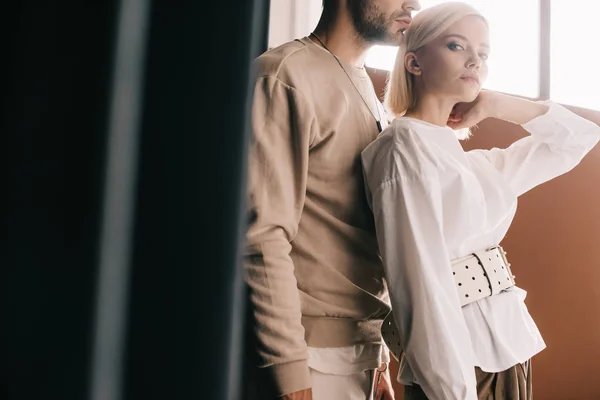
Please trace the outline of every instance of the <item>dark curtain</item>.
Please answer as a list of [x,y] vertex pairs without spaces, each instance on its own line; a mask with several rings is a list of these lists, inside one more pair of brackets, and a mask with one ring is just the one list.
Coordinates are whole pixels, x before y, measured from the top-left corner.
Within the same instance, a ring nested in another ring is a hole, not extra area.
[[244,398],[242,363],[249,357],[244,345],[247,309],[241,270],[241,253],[244,225],[245,164],[251,102],[251,60],[266,49],[269,0],[192,1],[148,1],[46,2],[18,1],[3,13],[3,64],[0,123],[3,140],[5,233],[0,258],[3,305],[1,399],[231,399]]

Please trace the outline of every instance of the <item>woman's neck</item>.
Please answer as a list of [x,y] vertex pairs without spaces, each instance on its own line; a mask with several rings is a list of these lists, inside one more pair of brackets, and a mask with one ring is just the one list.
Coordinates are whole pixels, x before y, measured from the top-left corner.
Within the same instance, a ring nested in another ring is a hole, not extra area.
[[422,120],[429,123],[443,127],[447,126],[448,119],[456,102],[454,100],[438,95],[421,96],[415,106],[411,108],[406,112],[405,116]]

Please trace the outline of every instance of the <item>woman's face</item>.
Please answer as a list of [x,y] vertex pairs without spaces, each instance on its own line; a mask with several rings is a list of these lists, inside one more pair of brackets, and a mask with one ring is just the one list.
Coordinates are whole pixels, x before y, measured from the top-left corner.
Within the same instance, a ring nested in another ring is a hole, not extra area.
[[477,16],[468,16],[457,22],[435,40],[429,43],[413,53],[408,53],[405,62],[406,68],[417,76],[418,90],[421,94],[426,95],[449,96],[454,102],[470,102],[475,100],[488,73],[487,61],[489,50],[489,36],[488,27],[484,20]]

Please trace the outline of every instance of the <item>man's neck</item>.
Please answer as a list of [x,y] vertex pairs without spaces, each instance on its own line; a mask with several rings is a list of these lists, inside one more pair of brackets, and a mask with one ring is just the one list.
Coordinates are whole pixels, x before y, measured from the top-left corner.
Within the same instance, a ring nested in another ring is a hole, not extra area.
[[[354,66],[358,68],[363,68],[368,51],[371,45],[360,38],[350,21],[348,15],[342,15],[335,20],[328,22],[322,17],[314,33],[333,54],[346,63]],[[311,38],[317,45],[321,45],[320,41]]]
[[418,101],[415,107],[407,111],[406,116],[419,119],[429,123],[443,127],[447,126],[448,119],[456,102],[455,100],[444,98],[443,96],[429,95],[425,95]]

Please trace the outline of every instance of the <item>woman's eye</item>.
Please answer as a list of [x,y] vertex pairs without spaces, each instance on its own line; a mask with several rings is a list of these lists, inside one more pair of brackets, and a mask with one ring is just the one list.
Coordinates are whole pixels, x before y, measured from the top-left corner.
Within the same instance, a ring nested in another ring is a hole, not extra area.
[[456,51],[460,50],[464,50],[464,47],[457,43],[451,43],[447,45],[450,50]]
[[479,56],[482,60],[487,61],[489,57],[490,56],[486,53],[480,53]]

